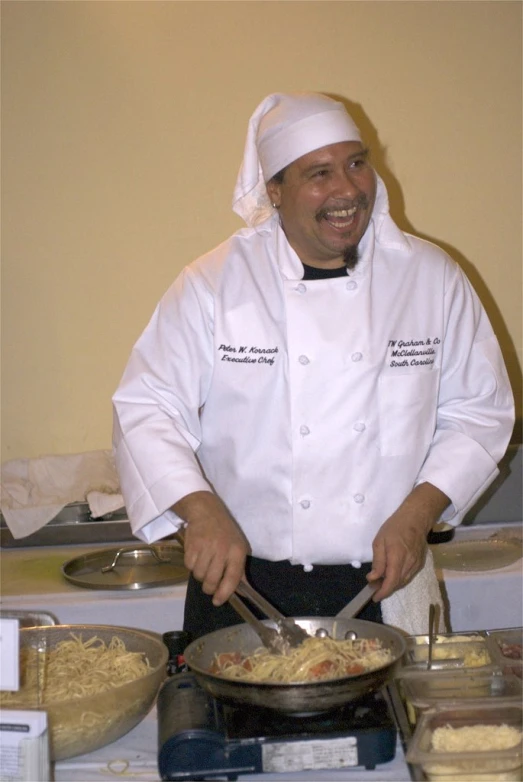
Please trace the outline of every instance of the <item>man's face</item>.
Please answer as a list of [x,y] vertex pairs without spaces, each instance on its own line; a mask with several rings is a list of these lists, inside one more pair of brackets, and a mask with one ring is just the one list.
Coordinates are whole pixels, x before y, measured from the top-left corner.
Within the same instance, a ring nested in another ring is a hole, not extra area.
[[283,228],[290,244],[304,263],[319,268],[335,268],[344,265],[344,253],[358,245],[369,223],[376,195],[376,181],[374,172],[368,161],[367,152],[359,142],[341,142],[320,148],[299,158],[286,168],[283,182],[277,183],[272,180],[267,184],[268,197],[278,208]]

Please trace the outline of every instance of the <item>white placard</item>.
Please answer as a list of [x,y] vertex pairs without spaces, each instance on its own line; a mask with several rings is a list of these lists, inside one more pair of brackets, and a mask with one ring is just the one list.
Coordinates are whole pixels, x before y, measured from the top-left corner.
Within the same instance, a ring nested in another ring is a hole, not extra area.
[[50,778],[49,743],[47,725],[47,713],[42,711],[16,710],[0,709],[0,781],[5,782],[48,782]]
[[0,690],[17,691],[20,685],[19,668],[19,623],[18,619],[10,619],[2,618],[0,621]]

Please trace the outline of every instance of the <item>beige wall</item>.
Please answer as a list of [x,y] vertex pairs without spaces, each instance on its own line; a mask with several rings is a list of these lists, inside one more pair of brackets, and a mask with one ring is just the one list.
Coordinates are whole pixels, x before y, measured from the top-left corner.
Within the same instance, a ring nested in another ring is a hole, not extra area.
[[374,150],[374,158],[390,189],[394,217],[406,228],[439,242],[464,266],[488,309],[501,342],[518,399],[521,404],[521,152],[521,2],[321,2],[12,2],[2,1],[2,247],[3,253],[2,460],[111,447],[111,397],[131,348],[158,299],[182,267],[242,225],[230,209],[231,194],[241,156],[248,117],[267,92],[305,89],[323,91],[348,99]]

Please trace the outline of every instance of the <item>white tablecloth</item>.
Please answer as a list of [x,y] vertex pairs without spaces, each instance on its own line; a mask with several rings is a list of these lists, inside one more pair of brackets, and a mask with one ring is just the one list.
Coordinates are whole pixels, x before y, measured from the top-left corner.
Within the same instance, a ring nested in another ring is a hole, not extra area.
[[[54,772],[55,782],[134,782],[156,782],[160,779],[157,767],[157,737],[156,712],[154,707],[145,720],[124,737],[110,745],[90,754],[57,763]],[[395,758],[389,763],[380,765],[373,771],[357,768],[340,769],[329,771],[303,771],[294,773],[278,774],[269,773],[239,775],[239,781],[288,782],[408,782],[411,778],[399,741]]]
[[[185,585],[126,592],[87,590],[61,582],[58,577],[51,581],[47,576],[56,559],[61,559],[60,552],[41,549],[31,555],[39,560],[40,576],[30,583],[24,582],[23,594],[4,588],[0,607],[6,609],[51,611],[61,623],[94,623],[136,627],[160,633],[182,628]],[[505,568],[477,573],[444,570],[439,574],[444,591],[448,598],[452,631],[504,628],[522,626],[523,583],[522,560]],[[124,782],[155,782],[159,779],[156,762],[157,746],[156,713],[154,708],[146,719],[126,736],[109,746],[89,755],[58,763],[55,770],[55,782],[107,782],[117,780]],[[291,774],[240,775],[239,782],[281,780],[287,782],[400,782],[411,779],[399,746],[396,759],[372,772],[360,769],[302,772]],[[28,556],[28,550],[2,550],[2,558],[14,572],[19,571],[23,558]],[[50,567],[44,572],[47,555]]]

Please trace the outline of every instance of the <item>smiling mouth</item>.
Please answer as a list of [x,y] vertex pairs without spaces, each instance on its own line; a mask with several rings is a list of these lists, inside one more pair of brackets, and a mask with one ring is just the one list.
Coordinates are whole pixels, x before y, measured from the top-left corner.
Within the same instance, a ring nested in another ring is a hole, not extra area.
[[354,217],[357,211],[357,207],[355,206],[350,209],[330,210],[324,212],[323,218],[332,226],[339,229],[345,229],[351,227],[354,222]]
[[316,216],[318,222],[324,220],[332,227],[341,231],[349,229],[355,224],[357,215],[359,209],[366,210],[369,203],[366,196],[363,194],[354,200],[350,206],[338,207],[337,208],[329,207],[325,207],[319,210]]

